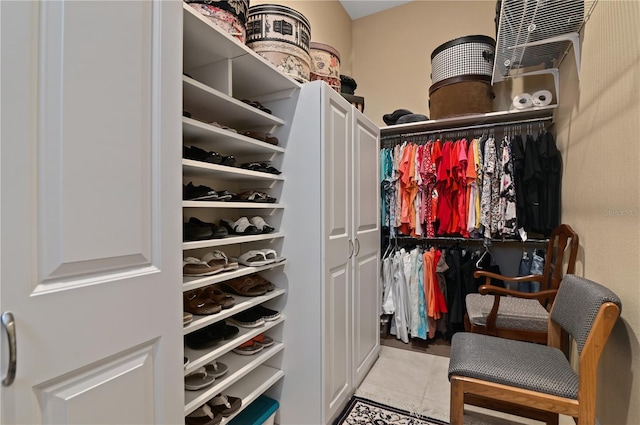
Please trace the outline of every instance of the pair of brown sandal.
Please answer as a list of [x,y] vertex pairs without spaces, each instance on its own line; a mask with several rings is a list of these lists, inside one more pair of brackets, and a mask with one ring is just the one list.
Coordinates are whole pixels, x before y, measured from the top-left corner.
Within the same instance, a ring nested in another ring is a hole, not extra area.
[[233,307],[235,304],[235,299],[230,295],[215,287],[209,286],[211,287],[200,288],[183,293],[183,310],[186,312],[199,315],[207,315],[219,313],[223,309],[227,309]]
[[222,288],[234,294],[242,296],[252,297],[264,295],[268,292],[275,289],[275,285],[267,280],[258,275],[248,275],[232,279],[221,283]]

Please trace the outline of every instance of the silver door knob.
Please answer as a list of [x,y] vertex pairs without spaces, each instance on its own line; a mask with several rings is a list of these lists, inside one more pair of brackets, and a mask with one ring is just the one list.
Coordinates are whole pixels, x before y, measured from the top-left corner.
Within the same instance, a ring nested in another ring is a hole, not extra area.
[[6,329],[9,343],[9,361],[7,373],[5,377],[2,381],[3,386],[10,386],[13,382],[15,378],[17,366],[17,358],[16,329],[14,317],[11,312],[4,312],[1,318],[3,327]]

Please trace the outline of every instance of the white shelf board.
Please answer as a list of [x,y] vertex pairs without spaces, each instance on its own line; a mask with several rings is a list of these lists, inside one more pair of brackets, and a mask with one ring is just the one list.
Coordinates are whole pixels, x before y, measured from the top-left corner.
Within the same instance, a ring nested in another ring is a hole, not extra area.
[[183,208],[220,208],[231,209],[235,208],[240,209],[280,209],[285,208],[283,204],[275,203],[240,202],[235,202],[221,201],[217,202],[213,201],[183,201],[182,204]]
[[280,296],[286,292],[285,289],[277,288],[272,291],[268,292],[264,295],[255,297],[246,297],[235,295],[233,296],[236,302],[234,306],[228,309],[224,309],[220,312],[215,314],[203,316],[199,315],[193,315],[193,321],[188,325],[183,327],[183,334],[186,335],[192,332],[205,327],[255,306]]
[[183,144],[187,145],[194,144],[201,146],[209,146],[212,151],[228,153],[226,151],[235,155],[273,154],[286,152],[284,148],[264,142],[236,133],[190,118],[183,117]]
[[240,409],[232,415],[223,419],[222,424],[227,424],[232,419],[240,413],[261,395],[284,376],[284,371],[265,365],[260,365],[249,375],[227,388],[225,393],[242,399],[242,405]]
[[284,232],[277,232],[275,233],[244,236],[233,236],[216,239],[209,239],[201,241],[197,241],[183,242],[182,250],[185,250],[232,245],[242,243],[276,239],[284,237]]
[[183,291],[193,290],[197,288],[222,282],[235,278],[272,269],[286,265],[286,260],[280,262],[257,267],[240,265],[238,269],[232,271],[219,273],[215,275],[198,277],[183,276]]
[[185,370],[185,376],[190,373],[229,352],[234,348],[281,323],[285,321],[285,317],[281,315],[281,317],[274,321],[266,321],[264,325],[254,328],[245,328],[229,323],[230,325],[238,327],[239,333],[230,340],[224,341],[217,346],[213,348],[197,350],[189,348],[185,344],[184,354],[190,361]]
[[534,119],[552,118],[557,105],[550,105],[545,107],[535,107],[524,110],[514,110],[493,112],[482,114],[471,114],[455,117],[394,125],[380,128],[381,137],[413,133],[454,129],[458,127],[463,127],[479,125],[497,124],[515,122]]
[[185,72],[214,63],[231,59],[232,63],[233,89],[234,96],[241,99],[246,98],[252,99],[270,94],[298,90],[302,85],[278,70],[275,66],[235,38],[220,29],[188,5],[184,3],[183,8],[184,31],[183,46],[183,68]]
[[284,125],[285,121],[273,115],[262,111],[215,89],[183,75],[183,109],[191,113],[192,117],[204,122],[217,122],[235,129],[240,132],[246,129],[279,126]]
[[284,181],[283,173],[279,175],[263,172],[259,172],[241,168],[203,162],[182,158],[183,172],[193,175],[206,176],[223,180],[242,181]]
[[284,343],[276,342],[272,347],[266,348],[257,354],[249,356],[238,355],[232,352],[226,354],[219,358],[221,362],[226,364],[229,368],[227,375],[216,380],[213,385],[204,389],[197,391],[185,391],[185,415],[187,415],[215,396],[229,387],[234,383],[254,370],[267,360],[279,352],[284,348]]

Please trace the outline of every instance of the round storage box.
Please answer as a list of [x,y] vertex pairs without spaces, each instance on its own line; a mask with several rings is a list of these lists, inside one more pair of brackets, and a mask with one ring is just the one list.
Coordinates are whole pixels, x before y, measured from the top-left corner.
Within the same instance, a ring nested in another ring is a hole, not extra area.
[[310,77],[310,63],[309,48],[311,33],[309,21],[300,13],[289,7],[273,4],[263,4],[250,7],[247,16],[247,46],[274,64],[281,71],[300,82],[308,82]]
[[455,39],[447,42],[437,47],[433,52],[431,56],[431,76],[432,84],[454,77],[465,75],[483,76],[487,81],[491,81],[493,70],[493,61],[495,49],[495,40],[490,37],[482,35],[472,35]]
[[478,114],[492,112],[494,95],[491,84],[483,79],[472,76],[460,76],[441,81],[431,86],[429,90],[429,115],[431,120],[470,114]]
[[338,51],[334,48],[326,44],[315,42],[310,42],[310,49],[311,67],[310,76],[310,80],[322,80],[339,93],[341,92],[340,65],[340,56]]
[[235,37],[243,44],[246,42],[246,18],[249,7],[249,0],[185,0],[189,5],[206,17],[213,23],[229,34]]
[[431,119],[436,119],[469,114],[478,114],[492,112],[494,96],[491,85],[495,47],[495,39],[482,35],[472,35],[455,39],[442,44],[435,49],[431,56],[432,71],[431,75],[432,85],[429,89],[429,115]]

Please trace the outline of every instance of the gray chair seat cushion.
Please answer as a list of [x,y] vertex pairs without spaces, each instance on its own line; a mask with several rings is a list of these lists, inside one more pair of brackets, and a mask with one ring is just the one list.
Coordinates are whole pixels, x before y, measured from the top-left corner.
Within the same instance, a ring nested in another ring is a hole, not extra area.
[[[548,327],[548,322],[549,312],[536,300],[532,300],[513,297],[506,297],[501,297],[496,322],[496,327],[524,330],[532,330],[546,332]],[[486,319],[490,312],[493,305],[494,299],[494,295],[483,295],[474,293],[466,295],[466,307],[470,323],[481,326],[486,326]]]
[[459,332],[452,337],[450,359],[448,373],[449,379],[454,375],[479,379],[572,399],[577,399],[578,389],[578,377],[565,356],[560,350],[543,345],[521,341],[505,339],[481,334]]

